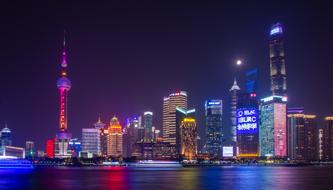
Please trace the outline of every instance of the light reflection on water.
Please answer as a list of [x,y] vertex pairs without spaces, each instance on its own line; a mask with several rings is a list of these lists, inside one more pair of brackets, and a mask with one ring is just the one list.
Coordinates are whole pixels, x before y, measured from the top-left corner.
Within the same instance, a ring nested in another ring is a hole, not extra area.
[[333,167],[246,167],[222,167],[200,168],[135,168],[115,167],[93,168],[68,168],[64,167],[27,170],[0,170],[0,189],[55,189],[59,190],[66,189],[110,189],[114,190],[123,189],[156,189],[160,190],[169,189],[243,189],[241,190],[253,189],[257,190],[264,189],[275,189],[279,190],[292,189],[333,189]]

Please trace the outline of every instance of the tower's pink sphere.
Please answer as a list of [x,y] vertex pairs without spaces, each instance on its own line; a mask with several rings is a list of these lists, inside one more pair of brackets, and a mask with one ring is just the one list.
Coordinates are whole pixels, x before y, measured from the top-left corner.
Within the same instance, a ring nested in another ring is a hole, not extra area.
[[62,78],[58,79],[57,84],[58,89],[63,89],[69,91],[71,87],[71,83],[69,79],[65,77],[60,77]]

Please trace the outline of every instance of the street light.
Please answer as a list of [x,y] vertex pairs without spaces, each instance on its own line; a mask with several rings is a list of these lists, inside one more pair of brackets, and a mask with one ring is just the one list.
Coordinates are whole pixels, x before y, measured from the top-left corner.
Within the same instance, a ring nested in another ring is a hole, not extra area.
[[239,65],[237,66],[242,65],[242,60],[238,59],[236,62],[236,64]]

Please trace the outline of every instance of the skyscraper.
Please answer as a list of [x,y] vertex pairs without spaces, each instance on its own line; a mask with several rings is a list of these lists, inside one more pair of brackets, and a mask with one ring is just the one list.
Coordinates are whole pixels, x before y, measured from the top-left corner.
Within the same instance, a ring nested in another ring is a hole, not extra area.
[[223,135],[222,120],[222,116],[223,112],[222,107],[222,100],[206,100],[205,105],[205,124],[206,136],[205,151],[206,151],[213,157],[218,158],[222,158],[222,152],[224,133]]
[[284,50],[283,39],[283,31],[281,23],[277,23],[273,25],[272,26],[270,30],[270,40],[269,44],[270,56],[270,66],[271,86],[271,90],[273,95],[286,96],[287,87],[286,78],[285,56]]
[[272,96],[261,99],[259,110],[260,110],[259,134],[260,156],[268,156],[283,157],[287,156],[287,142],[286,111],[286,106],[287,98],[282,96]]
[[163,138],[164,142],[168,142],[172,145],[176,145],[176,108],[180,108],[187,109],[187,94],[184,90],[179,92],[170,94],[168,97],[164,97],[163,102]]
[[67,104],[68,102],[67,97],[68,93],[71,88],[71,82],[67,77],[67,70],[66,49],[66,42],[64,37],[63,46],[62,57],[61,66],[61,70],[60,77],[57,82],[57,86],[59,90],[60,94],[60,103],[59,124],[59,131],[56,135],[55,142],[55,157],[59,158],[63,158],[70,157],[71,155],[70,151],[69,146],[68,144],[71,138],[71,134],[68,132],[67,117]]
[[153,137],[152,133],[153,121],[153,112],[147,111],[145,113],[144,111],[143,122],[143,123],[145,131],[144,140],[147,142],[152,141],[152,137]]
[[83,128],[82,131],[82,151],[91,153],[95,156],[100,156],[101,154],[101,148],[100,133],[100,129],[94,128]]
[[6,146],[11,146],[12,144],[11,130],[7,127],[7,123],[4,128],[1,130],[0,137],[0,146],[1,144],[0,148]]
[[107,142],[107,155],[115,157],[122,156],[123,152],[123,139],[122,128],[119,122],[117,117],[114,116],[111,120],[110,122],[110,126],[108,127]]
[[327,116],[329,117],[325,117],[325,124],[324,128],[319,129],[319,156],[320,160],[333,160],[333,116]]
[[236,115],[237,137],[238,157],[243,158],[255,158],[259,156],[259,147],[258,112],[258,102],[256,97],[256,93],[252,92],[253,93],[245,93],[239,94]]
[[318,134],[317,126],[315,121],[316,117],[315,115],[306,115],[302,113],[295,113],[288,109],[288,156],[290,159],[307,160],[316,160],[318,157],[317,139],[318,137],[317,132]]
[[231,122],[231,126],[230,130],[231,136],[231,142],[234,147],[236,146],[237,139],[236,132],[236,112],[237,106],[238,94],[240,90],[240,88],[237,83],[236,79],[235,77],[233,85],[230,90],[231,104],[230,118]]
[[[193,123],[191,120],[192,123],[190,128],[186,128],[185,126],[182,126],[185,118],[187,118],[194,119],[194,123],[195,122],[195,109],[189,109],[189,110],[177,107],[176,110],[176,150],[179,157],[180,159],[183,155],[184,157],[184,151],[183,153],[182,147],[184,148],[185,145],[181,143],[187,142],[182,139],[183,138],[188,138],[183,135],[187,135],[185,133],[190,132],[188,131],[184,133],[183,134],[184,130],[186,131],[188,129],[192,130],[194,126],[192,125]],[[195,131],[196,129],[196,124],[195,126]],[[197,141],[197,138],[194,139]],[[188,125],[187,127],[189,127]],[[195,132],[197,132],[196,130]],[[197,147],[197,144],[196,145]]]
[[195,118],[191,117],[186,117],[182,119],[179,129],[180,133],[180,154],[182,158],[188,160],[194,160],[197,154],[197,129],[196,122]]

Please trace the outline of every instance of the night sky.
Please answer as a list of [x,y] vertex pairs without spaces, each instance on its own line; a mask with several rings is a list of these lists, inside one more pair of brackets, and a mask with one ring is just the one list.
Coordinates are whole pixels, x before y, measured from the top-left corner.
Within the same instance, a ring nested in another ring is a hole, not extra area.
[[[324,116],[333,114],[333,79],[332,75],[333,13],[329,4],[321,3],[312,4],[298,3],[289,3],[281,1],[268,2],[234,3],[205,3],[161,1],[121,1],[124,3],[70,3],[66,1],[55,1],[49,3],[23,4],[19,3],[1,4],[0,19],[1,23],[0,74],[2,85],[0,96],[0,129],[7,123],[12,132],[14,145],[23,147],[26,140],[35,140],[38,149],[44,149],[45,140],[54,136],[58,129],[59,95],[56,84],[60,74],[61,49],[64,28],[66,32],[69,70],[69,78],[72,82],[72,88],[69,94],[69,130],[76,137],[81,138],[81,128],[90,127],[97,119],[98,115],[102,116],[103,121],[108,123],[113,115],[118,116],[122,124],[127,116],[137,115],[149,110],[154,112],[154,125],[161,129],[162,97],[178,90],[188,91],[189,106],[198,109],[199,129],[203,131],[204,101],[210,98],[223,98],[225,116],[224,121],[227,126],[229,107],[228,92],[235,75],[241,75],[249,68],[259,68],[259,83],[258,96],[262,98],[270,93],[268,42],[269,38],[269,27],[276,22],[282,22],[284,29],[289,106],[304,106],[306,113],[317,114],[321,125]],[[240,57],[245,63],[242,68],[236,68],[234,60]],[[244,82],[239,81],[241,88],[244,89]]]

